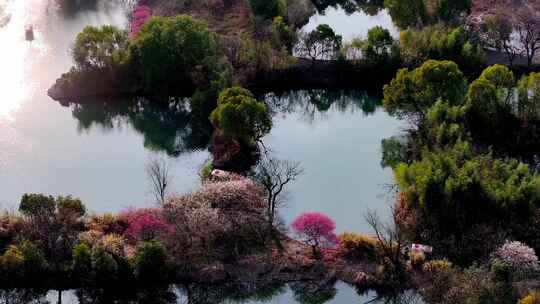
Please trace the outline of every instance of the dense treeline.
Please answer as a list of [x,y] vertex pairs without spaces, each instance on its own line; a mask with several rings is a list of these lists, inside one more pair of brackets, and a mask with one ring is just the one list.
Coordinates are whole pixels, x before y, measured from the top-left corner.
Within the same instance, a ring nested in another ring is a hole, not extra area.
[[[537,118],[531,119],[524,113],[524,109],[534,108],[533,113],[537,112],[535,97],[534,73],[525,77],[517,84],[511,71],[503,66],[491,66],[476,80],[469,84],[455,63],[448,61],[430,61],[414,70],[400,70],[396,77],[384,90],[384,106],[391,113],[408,119],[416,125],[405,148],[409,153],[392,153],[403,159],[389,163],[406,162],[395,167],[396,181],[400,189],[400,206],[410,212],[409,220],[415,219],[410,225],[414,239],[436,245],[444,255],[462,263],[470,262],[487,255],[505,238],[516,238],[534,247],[539,241],[528,231],[537,220],[536,214],[539,207],[540,179],[535,172],[536,140],[521,140],[536,133]],[[398,142],[393,149],[402,149],[403,145]],[[527,161],[531,166],[518,160]]]

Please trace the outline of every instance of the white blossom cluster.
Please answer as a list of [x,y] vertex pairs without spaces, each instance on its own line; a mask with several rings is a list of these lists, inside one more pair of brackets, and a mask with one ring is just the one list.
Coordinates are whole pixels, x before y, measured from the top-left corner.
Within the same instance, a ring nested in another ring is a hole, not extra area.
[[514,271],[521,272],[528,272],[536,270],[538,267],[538,258],[533,249],[522,243],[517,241],[506,241],[504,245],[497,250],[495,254],[495,258],[509,265]]

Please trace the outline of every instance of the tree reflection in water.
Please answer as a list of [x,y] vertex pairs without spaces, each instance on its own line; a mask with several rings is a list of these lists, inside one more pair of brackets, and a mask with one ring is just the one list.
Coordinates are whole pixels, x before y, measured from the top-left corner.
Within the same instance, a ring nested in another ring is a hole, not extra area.
[[[88,100],[73,102],[65,102],[61,104],[71,107],[73,116],[77,119],[79,132],[87,132],[95,128],[100,128],[105,132],[129,126],[144,137],[144,147],[152,151],[165,152],[170,156],[176,157],[183,153],[204,150],[208,147],[212,132],[212,126],[208,120],[198,121],[191,115],[189,105],[189,98],[172,99],[168,102],[151,102],[141,97],[128,100]],[[306,90],[304,91],[293,91],[278,94],[274,93],[267,94],[264,98],[273,115],[297,113],[304,120],[313,123],[318,117],[331,110],[354,113],[360,111],[365,115],[373,114],[379,105],[379,100],[371,97],[366,91],[356,91]]]
[[320,14],[324,14],[325,11],[328,7],[339,8],[343,9],[348,15],[352,14],[356,12],[362,12],[368,15],[373,16],[377,15],[384,7],[384,0],[312,0],[313,3]]
[[89,101],[74,103],[68,103],[72,108],[73,115],[78,121],[78,128],[81,132],[89,130],[96,126],[108,131],[129,125],[144,137],[144,147],[152,151],[164,151],[170,156],[177,156],[183,153],[207,149],[212,129],[209,122],[200,122],[194,121],[190,113],[188,99],[172,100],[167,103],[156,103],[140,98],[134,100],[106,102]]
[[14,290],[0,290],[0,304],[44,304],[49,303],[46,298],[47,292],[38,290],[26,289],[16,289]]
[[331,110],[353,113],[360,111],[365,115],[369,115],[374,113],[380,104],[380,100],[369,95],[366,91],[352,90],[329,90],[315,89],[311,90],[291,91],[283,93],[271,93],[266,95],[264,99],[273,115],[279,115],[296,113],[305,120],[311,123],[315,122],[318,114],[322,116],[327,112]]
[[[312,304],[322,304],[331,302],[338,292],[335,281],[323,282],[310,281],[292,282],[288,284],[269,280],[269,282],[241,282],[218,285],[201,285],[197,284],[175,285],[161,289],[142,290],[130,289],[128,293],[118,293],[117,290],[87,289],[72,290],[63,292],[64,297],[58,297],[56,292],[51,293],[47,298],[47,292],[23,289],[8,291],[0,291],[0,304],[50,304],[54,303],[103,304],[115,303],[120,304],[214,304],[237,303],[276,303],[276,298],[287,303]],[[352,303],[379,304],[425,304],[416,291],[410,290],[391,293],[378,294],[372,291],[363,289],[357,289],[358,299]],[[289,288],[292,292],[291,296],[287,296]],[[62,303],[61,298],[66,299]]]

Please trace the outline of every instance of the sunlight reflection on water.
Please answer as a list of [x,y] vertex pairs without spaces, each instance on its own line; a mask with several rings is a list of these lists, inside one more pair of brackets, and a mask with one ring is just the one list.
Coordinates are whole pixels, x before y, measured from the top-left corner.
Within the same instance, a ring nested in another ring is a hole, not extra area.
[[[11,15],[9,23],[4,27],[0,29],[0,68],[0,127],[4,126],[14,119],[11,114],[19,108],[24,100],[28,99],[33,86],[29,72],[31,66],[37,57],[40,57],[45,51],[45,46],[41,44],[39,39],[41,35],[38,22],[39,11],[44,8],[45,1],[33,0],[25,0],[23,1],[10,1],[5,3],[5,15]],[[34,26],[35,41],[30,42],[25,40],[24,29],[29,24]]]

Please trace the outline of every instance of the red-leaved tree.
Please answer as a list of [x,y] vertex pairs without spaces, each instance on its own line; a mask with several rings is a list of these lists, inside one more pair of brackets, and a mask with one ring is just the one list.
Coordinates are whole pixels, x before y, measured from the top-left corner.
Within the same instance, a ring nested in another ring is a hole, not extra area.
[[313,213],[305,213],[296,218],[292,224],[292,227],[298,236],[305,242],[312,247],[313,253],[316,256],[320,248],[326,248],[333,247],[338,241],[335,231],[336,226],[334,221],[324,214],[315,212]]
[[133,18],[131,24],[131,34],[132,38],[136,38],[141,28],[148,19],[152,16],[152,12],[151,8],[145,5],[139,5],[134,9],[133,14]]
[[149,241],[153,239],[161,233],[165,233],[171,231],[172,227],[162,218],[156,210],[150,209],[140,209],[136,210],[129,210],[122,213],[121,216],[129,225],[124,234],[124,236],[131,240],[140,241]]

